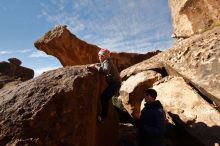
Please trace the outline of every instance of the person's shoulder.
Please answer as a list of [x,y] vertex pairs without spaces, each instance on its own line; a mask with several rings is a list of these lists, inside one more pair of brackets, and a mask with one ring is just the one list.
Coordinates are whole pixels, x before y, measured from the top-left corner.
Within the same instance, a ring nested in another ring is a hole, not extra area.
[[154,113],[158,115],[164,115],[165,111],[164,113],[164,110],[162,106],[158,106],[158,107],[154,109]]
[[160,101],[158,100],[155,101],[155,106],[159,108],[163,108],[163,107]]
[[155,100],[154,107],[153,109],[160,112],[163,112],[163,107],[160,101],[157,100],[156,102]]

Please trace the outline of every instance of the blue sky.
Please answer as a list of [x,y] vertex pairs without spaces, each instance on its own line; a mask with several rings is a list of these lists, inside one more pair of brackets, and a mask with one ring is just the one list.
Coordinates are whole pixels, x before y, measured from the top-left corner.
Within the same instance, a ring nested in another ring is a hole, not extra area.
[[159,49],[164,50],[172,45],[173,41],[171,37],[172,28],[170,12],[167,0],[84,0],[4,0],[0,0],[0,52],[0,61],[7,61],[8,58],[15,57],[23,61],[22,66],[28,67],[34,69],[37,76],[38,75],[47,70],[56,68],[61,66],[58,60],[55,58],[37,50],[34,46],[34,42],[45,33],[56,25],[64,24],[67,25],[71,32],[81,39],[98,46],[108,48],[112,51],[117,51],[144,53]]

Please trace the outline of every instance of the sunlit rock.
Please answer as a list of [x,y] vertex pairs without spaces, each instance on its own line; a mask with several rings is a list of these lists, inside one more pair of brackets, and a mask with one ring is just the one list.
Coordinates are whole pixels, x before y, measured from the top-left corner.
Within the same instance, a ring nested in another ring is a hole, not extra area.
[[220,1],[218,0],[169,0],[169,3],[173,20],[173,33],[174,37],[178,38],[181,37],[188,37],[193,35],[194,34],[203,32],[212,28],[215,26],[220,25]]
[[[90,64],[99,62],[97,54],[100,49],[99,47],[88,43],[78,38],[67,29],[67,26],[58,26],[48,31],[45,35],[35,42],[35,46],[40,50],[45,52],[50,55],[52,55],[59,59],[61,63],[63,66],[74,65],[79,65]],[[150,52],[145,54],[129,53],[121,52],[123,53],[111,53],[112,58],[118,69],[120,71],[132,65],[142,61],[151,57],[161,52],[162,51],[156,51],[154,52]]]
[[143,91],[152,86],[155,82],[162,78],[162,76],[161,74],[151,70],[147,71],[144,71],[137,74],[129,77],[126,81],[123,82],[120,90],[120,94],[119,99],[121,100],[124,107],[131,116],[135,119],[139,119],[140,115],[140,108],[141,102],[144,96]]
[[220,55],[220,26],[213,29],[202,34],[196,35],[184,40],[175,43],[173,47],[149,59],[126,69],[121,72],[121,75],[134,74],[137,72],[139,72],[149,64],[158,62],[166,68],[167,72],[172,71],[168,74],[174,74],[177,76],[181,76],[185,78],[189,82],[195,86],[202,94],[212,100],[216,104],[220,107],[220,59],[219,61]]

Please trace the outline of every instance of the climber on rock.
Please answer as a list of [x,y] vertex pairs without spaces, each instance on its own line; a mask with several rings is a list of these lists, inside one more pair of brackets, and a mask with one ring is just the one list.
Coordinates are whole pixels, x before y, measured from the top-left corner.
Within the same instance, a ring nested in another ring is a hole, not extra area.
[[102,73],[105,77],[108,84],[107,88],[105,89],[101,95],[100,99],[101,101],[101,111],[98,116],[98,120],[99,122],[103,122],[106,118],[108,113],[108,102],[114,95],[118,93],[121,86],[121,79],[118,71],[116,66],[114,64],[110,56],[110,51],[107,49],[101,49],[98,53],[99,60],[101,64],[101,65],[98,69],[100,73]]
[[161,104],[160,101],[156,100],[155,100],[157,96],[157,92],[153,89],[146,89],[144,93],[145,107],[142,109],[140,118],[139,131],[139,145],[137,146],[163,146],[163,139],[165,132],[165,113]]

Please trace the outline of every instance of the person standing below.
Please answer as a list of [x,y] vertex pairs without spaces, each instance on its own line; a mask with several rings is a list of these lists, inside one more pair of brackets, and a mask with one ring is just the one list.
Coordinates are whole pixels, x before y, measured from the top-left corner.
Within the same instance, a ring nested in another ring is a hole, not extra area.
[[104,91],[101,95],[101,111],[98,116],[98,120],[99,122],[103,122],[106,118],[108,113],[108,103],[109,99],[113,97],[114,95],[118,93],[121,86],[121,79],[118,71],[116,66],[114,64],[110,56],[110,51],[107,49],[101,49],[98,54],[99,60],[101,64],[101,67],[99,68],[99,72],[101,72],[105,77],[108,84],[107,88]]
[[140,119],[139,132],[139,146],[163,146],[163,137],[165,133],[165,113],[161,104],[160,101],[156,100],[157,94],[157,92],[153,89],[147,89],[144,93],[144,98],[145,102],[146,102],[144,107],[141,111]]

